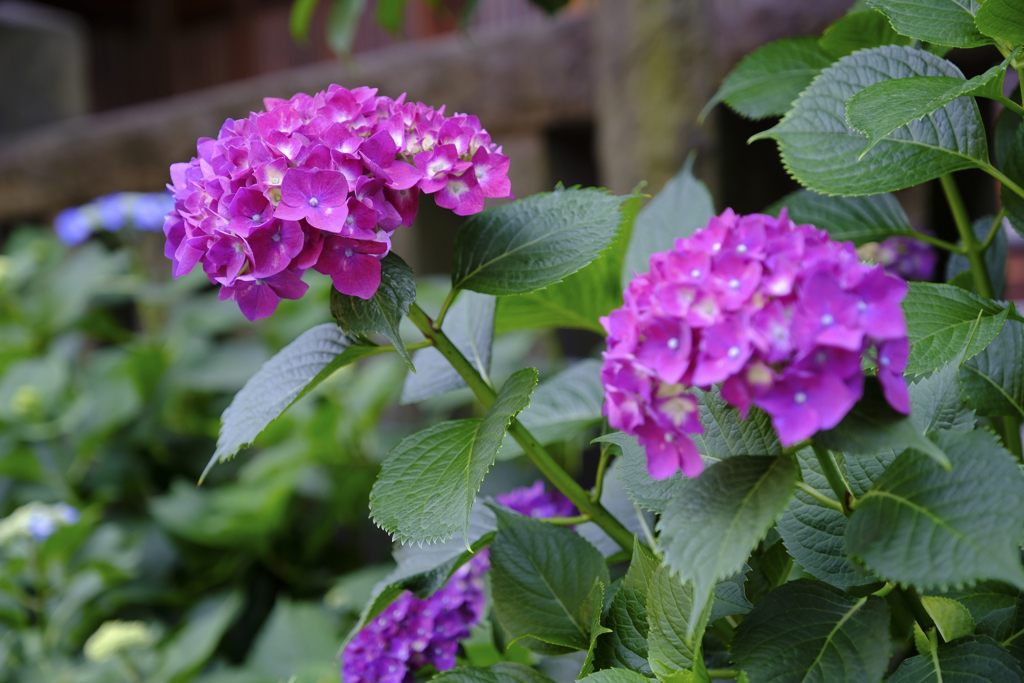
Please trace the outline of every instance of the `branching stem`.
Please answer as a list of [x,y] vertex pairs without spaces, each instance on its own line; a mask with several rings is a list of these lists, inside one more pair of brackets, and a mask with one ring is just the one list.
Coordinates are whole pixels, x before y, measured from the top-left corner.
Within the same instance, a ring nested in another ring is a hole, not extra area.
[[946,197],[968,258],[978,294],[987,298],[994,299],[994,294],[981,246],[975,234],[968,214],[961,195],[951,175],[947,174],[940,177],[940,182]]
[[[598,502],[592,501],[588,493],[559,465],[529,431],[513,418],[507,432],[519,443],[523,450],[545,477],[573,503],[582,515],[586,515],[611,537],[624,550],[631,553],[633,546],[633,535]],[[409,309],[409,318],[448,361],[464,380],[480,402],[488,409],[493,403],[498,393],[481,376],[471,364],[421,308],[415,302]]]
[[437,329],[441,329],[445,317],[449,309],[456,299],[458,294],[461,290],[453,287],[447,296],[442,306],[435,322]]
[[996,237],[1001,226],[1005,215],[1005,209],[1000,209],[990,230],[983,242],[981,243],[980,248],[982,252],[986,251]]
[[839,512],[843,513],[844,511],[842,505],[834,500],[828,497],[816,489],[803,482],[797,482],[797,488],[811,496],[824,505]]
[[816,444],[812,444],[813,451],[831,488],[839,501],[840,509],[848,517],[852,511],[850,503],[854,498],[844,474],[840,471],[839,466],[832,452]]
[[603,483],[607,468],[607,464],[610,456],[610,448],[611,444],[604,441],[601,445],[600,453],[596,477],[596,481],[593,494],[591,496],[591,500],[595,502],[600,502],[601,497],[603,490]]
[[894,234],[919,240],[925,242],[934,246],[953,253],[966,254],[966,250],[962,247],[925,233],[914,230],[906,230],[894,233]]

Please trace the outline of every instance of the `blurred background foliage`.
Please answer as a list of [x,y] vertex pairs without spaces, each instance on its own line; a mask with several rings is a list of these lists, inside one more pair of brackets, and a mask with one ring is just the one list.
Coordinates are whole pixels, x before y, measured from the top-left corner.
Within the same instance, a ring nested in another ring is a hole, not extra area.
[[[221,302],[201,271],[171,282],[160,235],[129,230],[97,234],[79,247],[65,247],[48,227],[23,226],[8,237],[0,257],[0,518],[31,502],[71,504],[82,513],[77,524],[59,525],[52,535],[0,535],[0,682],[126,681],[233,683],[338,680],[338,649],[377,580],[390,568],[390,540],[367,519],[368,494],[388,448],[438,415],[474,413],[468,390],[452,392],[422,408],[397,406],[406,369],[397,357],[382,354],[340,371],[273,424],[250,449],[230,463],[216,467],[201,488],[196,483],[215,446],[221,411],[262,362],[309,327],[329,320],[329,278],[309,277],[310,291],[300,301],[284,301],[275,315],[257,324],[248,323],[231,302]],[[499,380],[527,360],[548,374],[562,367],[559,342],[534,331],[519,331],[496,340],[494,373]],[[492,482],[505,489],[534,480],[524,465],[510,461]],[[439,306],[446,283],[426,278],[421,285],[420,301]],[[584,439],[562,447],[563,458],[578,471]]]

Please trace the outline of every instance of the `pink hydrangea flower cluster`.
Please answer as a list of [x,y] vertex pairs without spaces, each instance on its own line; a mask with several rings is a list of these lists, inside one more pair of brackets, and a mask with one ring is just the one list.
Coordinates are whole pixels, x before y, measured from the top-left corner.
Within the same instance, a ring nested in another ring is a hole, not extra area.
[[787,447],[837,425],[863,394],[862,355],[875,361],[886,399],[898,411],[909,414],[909,399],[903,374],[909,353],[905,319],[900,304],[908,289],[904,280],[886,274],[880,265],[861,264],[852,243],[832,242],[826,233],[810,225],[794,225],[784,209],[778,218],[757,214],[742,216],[728,210],[690,237],[677,240],[672,250],[651,255],[649,272],[635,277],[624,294],[624,305],[601,320],[608,334],[602,376],[606,397],[604,412],[613,427],[637,436],[647,455],[649,473],[656,479],[666,478],[681,468],[686,476],[699,476],[704,461],[688,434],[703,433],[697,398],[685,391],[692,385],[703,389],[720,384],[723,398],[739,410],[744,420],[752,404],[767,412],[782,444]]
[[[469,636],[471,628],[482,620],[486,602],[483,576],[490,568],[488,551],[484,550],[456,571],[445,586],[426,599],[416,599],[411,592],[406,592],[362,629],[345,647],[342,657],[342,683],[413,683],[417,670],[432,664],[439,672],[453,668],[459,641]],[[498,502],[523,515],[539,518],[577,515],[576,507],[558,491],[546,492],[542,481],[538,480],[532,486],[517,489],[495,497]]]
[[510,197],[509,162],[473,115],[444,116],[444,110],[376,95],[377,90],[363,87],[350,90],[334,85],[312,96],[300,93],[288,100],[266,98],[265,110],[240,120],[227,119],[216,139],[199,139],[197,158],[170,166],[175,207],[165,219],[166,254],[172,261],[175,278],[188,273],[200,262],[212,283],[221,285],[220,299],[234,299],[249,320],[270,316],[281,298],[299,299],[308,287],[300,278],[309,267],[330,277],[339,292],[367,299],[377,291],[381,276],[381,259],[390,251],[390,236],[399,225],[410,225],[417,212],[420,191],[434,195],[437,204],[462,216],[480,212],[487,197]]

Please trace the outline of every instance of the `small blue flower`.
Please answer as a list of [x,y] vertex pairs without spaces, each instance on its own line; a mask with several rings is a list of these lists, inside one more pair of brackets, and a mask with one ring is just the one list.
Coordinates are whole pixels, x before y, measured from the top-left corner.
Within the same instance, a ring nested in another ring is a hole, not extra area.
[[46,541],[56,530],[57,524],[53,517],[41,512],[34,511],[30,513],[27,522],[27,529],[34,539],[38,542]]
[[93,231],[93,225],[87,213],[81,206],[64,210],[57,215],[54,222],[55,229],[59,238],[66,244],[73,246],[84,242]]

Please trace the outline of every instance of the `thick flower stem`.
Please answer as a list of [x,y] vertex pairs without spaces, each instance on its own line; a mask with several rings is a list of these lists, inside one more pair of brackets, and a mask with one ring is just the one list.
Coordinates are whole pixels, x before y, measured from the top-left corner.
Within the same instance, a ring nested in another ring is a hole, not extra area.
[[960,193],[951,175],[947,174],[940,177],[940,182],[946,197],[968,258],[978,294],[991,299],[995,298],[981,244],[976,237]]
[[845,477],[839,468],[838,462],[830,451],[816,444],[812,444],[812,448],[826,478],[837,498],[845,515],[849,516],[852,511],[850,506],[853,496]]
[[[589,495],[550,455],[525,427],[513,419],[507,432],[520,444],[526,454],[548,480],[572,502],[582,515],[586,515],[627,552],[631,552],[633,547],[633,535],[598,502],[592,501]],[[488,408],[493,404],[497,393],[480,375],[471,364],[421,308],[415,303],[410,306],[408,317],[433,344],[459,374],[484,406]]]

